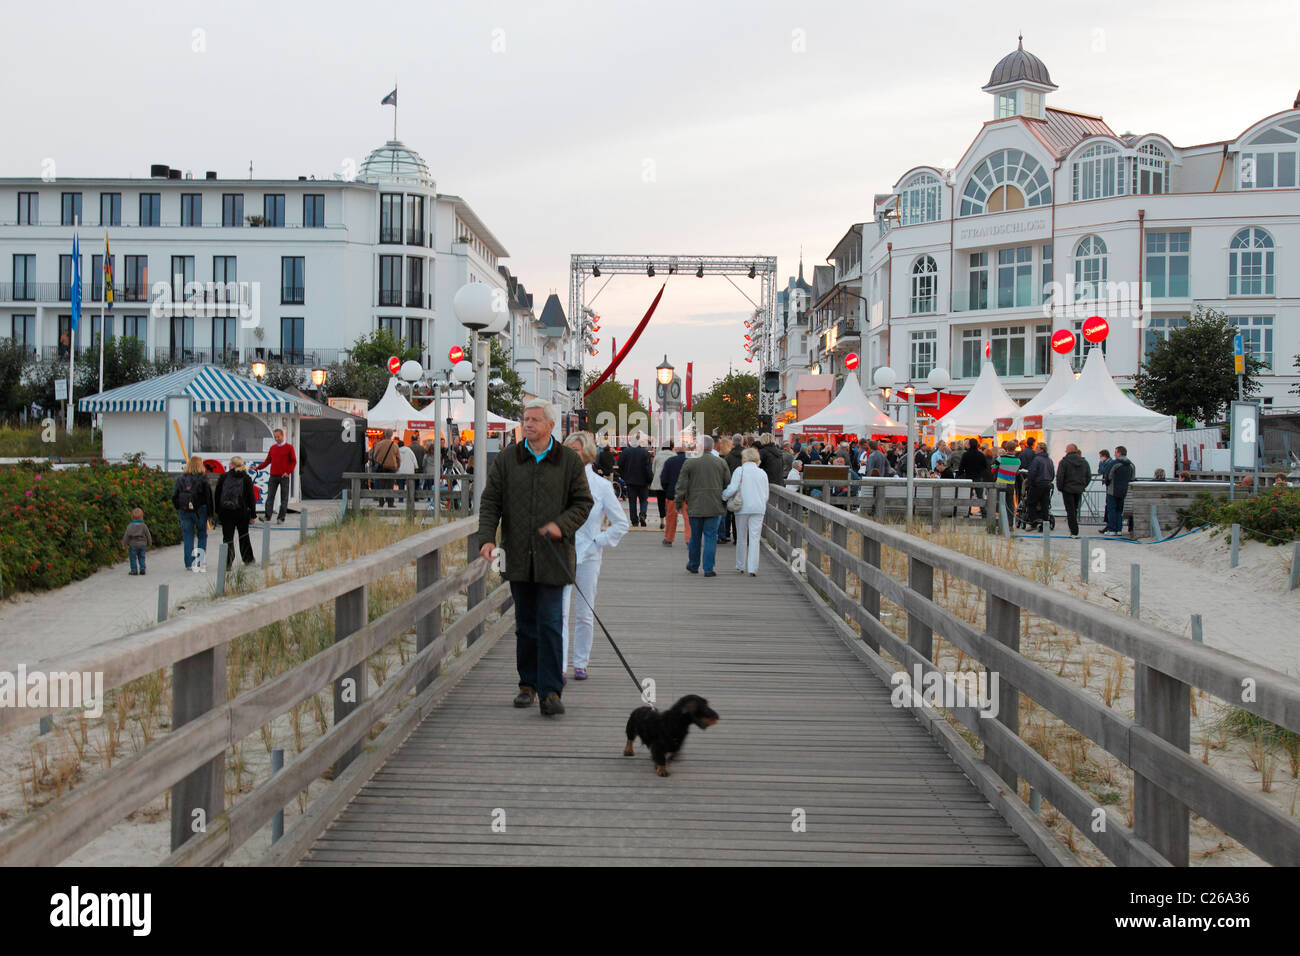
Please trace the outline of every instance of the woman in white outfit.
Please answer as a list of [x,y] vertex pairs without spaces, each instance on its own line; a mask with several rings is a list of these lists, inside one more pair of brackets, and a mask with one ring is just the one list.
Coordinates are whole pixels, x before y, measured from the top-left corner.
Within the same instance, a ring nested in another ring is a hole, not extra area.
[[760,456],[757,450],[751,447],[742,452],[742,464],[732,475],[731,480],[723,494],[724,501],[739,493],[741,497],[741,507],[736,513],[736,569],[738,573],[748,572],[751,576],[756,576],[759,554],[759,543],[763,519],[769,495],[767,474],[759,466]]
[[[593,638],[593,608],[596,601],[597,583],[604,547],[615,547],[630,528],[629,518],[622,508],[610,481],[594,472],[593,464],[598,453],[593,436],[586,431],[574,433],[564,443],[577,451],[585,465],[585,472],[594,503],[588,517],[575,536],[576,562],[575,582],[583,594],[575,598],[572,585],[566,585],[563,592],[564,620],[562,658],[562,674],[568,670],[570,620],[576,620],[573,636],[573,659],[575,680],[585,680]],[[609,518],[610,526],[602,530],[603,518]]]

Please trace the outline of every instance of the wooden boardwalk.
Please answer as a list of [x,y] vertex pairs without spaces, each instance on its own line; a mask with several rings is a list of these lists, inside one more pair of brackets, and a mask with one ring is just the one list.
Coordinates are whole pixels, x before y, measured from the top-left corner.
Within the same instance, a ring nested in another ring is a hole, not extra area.
[[[641,700],[598,627],[588,681],[567,684],[564,717],[550,719],[510,705],[517,684],[511,635],[501,639],[356,796],[303,859],[303,865],[757,864],[1038,865],[1037,859],[910,713],[890,706],[889,691],[830,631],[768,552],[756,578],[734,573],[734,546],[719,546],[718,577],[687,574],[682,539],[670,551],[655,528],[630,534],[604,559],[597,609],[640,677],[654,678],[661,709],[688,692],[706,696],[722,720],[707,731],[693,729],[668,778],[655,777],[648,752],[638,741],[636,757],[622,757],[626,716]],[[807,821],[804,833],[793,828],[799,810]]]

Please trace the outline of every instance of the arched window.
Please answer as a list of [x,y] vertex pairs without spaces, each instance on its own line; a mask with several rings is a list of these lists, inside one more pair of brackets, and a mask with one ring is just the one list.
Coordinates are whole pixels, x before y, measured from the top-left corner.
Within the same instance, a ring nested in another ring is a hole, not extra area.
[[938,270],[934,259],[929,256],[924,256],[917,260],[912,269],[911,280],[911,314],[934,313],[937,308],[937,290]]
[[1100,298],[1102,293],[1101,284],[1107,281],[1108,271],[1107,247],[1099,236],[1087,236],[1077,245],[1075,256],[1076,300]]
[[984,160],[969,177],[963,190],[960,215],[964,216],[1051,204],[1052,194],[1047,173],[1033,157],[1021,150],[1008,149],[996,152]]
[[1239,161],[1239,185],[1241,189],[1295,188],[1300,180],[1297,176],[1297,162],[1300,155],[1300,119],[1292,119],[1268,128],[1252,136],[1242,148]]
[[1248,228],[1242,230],[1234,236],[1230,244],[1229,265],[1229,295],[1274,295],[1275,256],[1274,241],[1268,232],[1258,228]]
[[1083,151],[1073,165],[1073,201],[1083,201],[1120,195],[1126,192],[1125,161],[1117,147],[1106,143],[1098,143]]
[[937,221],[940,217],[941,184],[938,178],[930,174],[922,174],[912,179],[902,191],[900,201],[900,224],[904,226]]
[[1133,164],[1133,174],[1132,193],[1142,195],[1168,193],[1170,184],[1170,161],[1160,146],[1154,143],[1148,143],[1139,148]]

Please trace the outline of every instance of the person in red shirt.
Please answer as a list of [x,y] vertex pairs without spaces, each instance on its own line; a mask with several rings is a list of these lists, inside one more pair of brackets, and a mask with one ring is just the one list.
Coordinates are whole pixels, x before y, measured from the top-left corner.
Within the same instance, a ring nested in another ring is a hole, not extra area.
[[265,520],[269,522],[276,498],[277,488],[280,492],[279,523],[285,522],[289,489],[289,479],[297,464],[296,455],[293,446],[285,441],[283,429],[276,428],[274,432],[275,443],[269,450],[265,459],[255,467],[260,470],[270,463],[270,474],[265,506]]

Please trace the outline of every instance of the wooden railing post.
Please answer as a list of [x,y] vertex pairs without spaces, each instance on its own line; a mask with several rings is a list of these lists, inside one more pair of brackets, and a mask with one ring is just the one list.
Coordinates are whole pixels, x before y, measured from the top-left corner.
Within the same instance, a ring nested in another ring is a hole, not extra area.
[[[874,618],[879,620],[880,612],[880,592],[864,580],[860,580],[860,598],[863,609]],[[877,568],[881,567],[881,543],[862,532],[861,557],[867,563]],[[879,642],[864,629],[861,637],[873,651],[879,652]]]
[[361,506],[361,487],[362,479],[355,475],[351,479],[351,488],[350,505],[355,515],[359,513]]
[[[990,593],[986,600],[986,631],[991,637],[1010,649],[1018,652],[1020,647],[1020,606]],[[998,683],[997,720],[1014,733],[1018,734],[1019,690],[1007,681],[1003,675],[999,675]],[[984,759],[989,766],[1014,792],[1018,784],[1018,777],[1009,763],[1000,756],[986,740]]]
[[937,483],[932,487],[931,510],[931,530],[937,532],[940,526],[941,496],[942,486]]
[[[418,653],[434,643],[442,631],[443,604],[439,603],[416,623],[416,649]],[[417,592],[435,584],[441,577],[441,550],[433,550],[418,559],[416,564]],[[422,692],[433,682],[439,671],[436,667],[417,683],[417,693]]]
[[416,479],[413,477],[406,477],[404,481],[406,519],[411,522],[414,517],[415,493],[415,487]]
[[[846,570],[842,561],[838,556],[832,555],[831,560],[831,578],[836,587],[842,591],[846,591]],[[847,544],[847,530],[843,524],[838,521],[832,521],[830,528],[830,538],[833,543],[844,549]]]
[[[486,597],[486,575],[484,575],[469,584],[466,589],[466,612],[470,611]],[[471,535],[466,538],[466,561],[468,565],[479,559],[479,553],[473,549],[476,535]],[[480,624],[471,629],[467,636],[467,646],[472,644],[483,634],[483,625]]]
[[[335,600],[335,617],[334,638],[335,644],[366,625],[368,612],[367,587],[363,586],[339,595]],[[333,706],[334,724],[338,724],[360,705],[365,697],[366,678],[364,662],[343,673],[333,684]],[[359,740],[345,751],[333,764],[333,774],[336,779],[359,754],[363,742]]]
[[[193,835],[205,832],[209,823],[224,812],[225,784],[225,751],[174,785],[171,792],[171,850],[175,850]],[[178,728],[226,702],[227,673],[226,668],[226,645],[221,645],[173,664],[173,729]]]
[[[1141,662],[1135,665],[1135,720],[1144,728],[1185,752],[1190,747],[1190,686]],[[1135,770],[1133,780],[1134,834],[1147,842],[1175,866],[1189,866],[1189,812],[1187,806],[1166,791],[1152,783]]]
[[[917,617],[908,614],[908,643],[918,653],[927,660],[933,660],[933,630]],[[933,598],[933,567],[916,558],[909,558],[909,588],[915,593],[927,599]]]
[[874,519],[878,521],[884,521],[886,502],[886,488],[883,483],[877,483],[873,485],[873,505],[872,514]]

